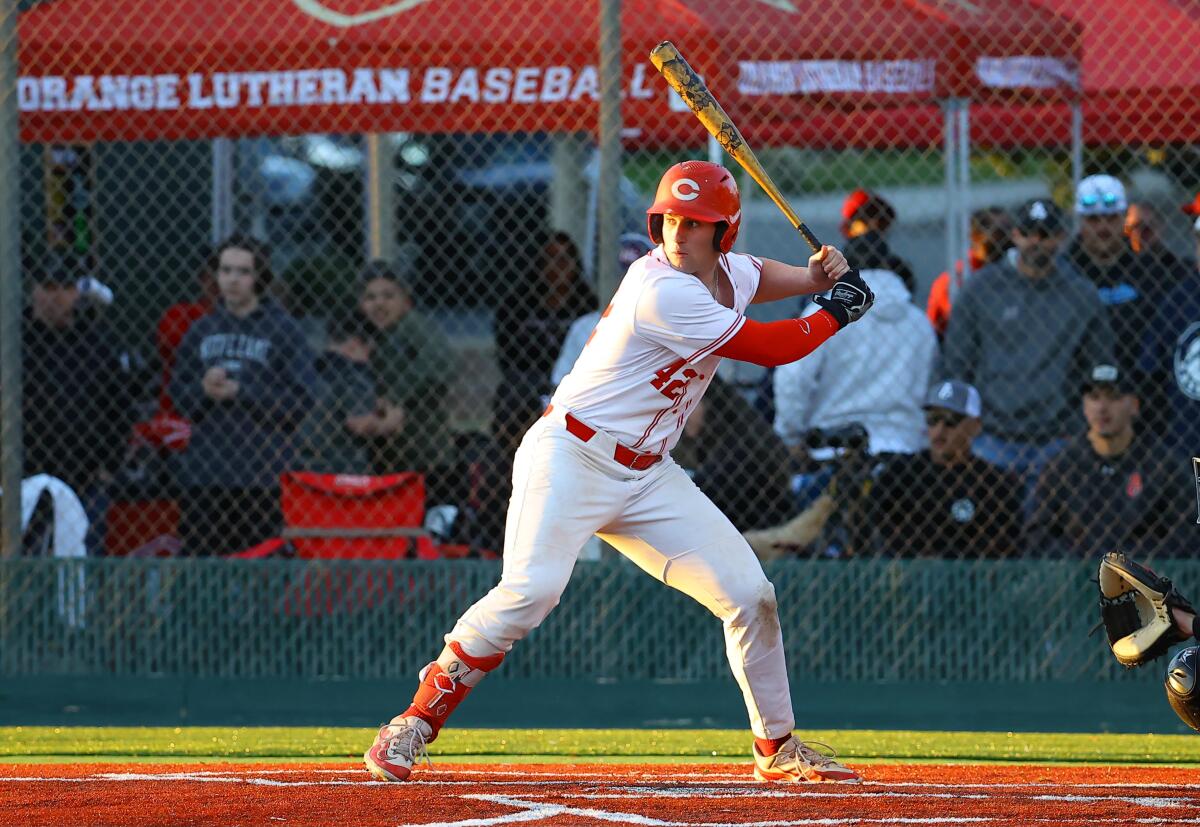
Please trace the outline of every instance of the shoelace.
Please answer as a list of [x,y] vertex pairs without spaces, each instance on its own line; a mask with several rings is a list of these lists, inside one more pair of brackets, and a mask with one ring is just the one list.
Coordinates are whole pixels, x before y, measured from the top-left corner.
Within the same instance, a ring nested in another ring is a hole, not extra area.
[[[399,745],[404,748],[411,755],[414,765],[422,761],[432,770],[433,765],[427,750],[427,742],[426,737],[418,725],[409,725],[405,727],[406,731],[395,737]],[[402,740],[408,738],[407,744]]]
[[797,750],[801,757],[813,766],[821,767],[825,767],[835,763],[836,750],[829,745],[822,742],[811,742],[811,744],[822,747],[829,751],[829,755],[823,754],[812,748],[809,743],[797,740],[798,745]]

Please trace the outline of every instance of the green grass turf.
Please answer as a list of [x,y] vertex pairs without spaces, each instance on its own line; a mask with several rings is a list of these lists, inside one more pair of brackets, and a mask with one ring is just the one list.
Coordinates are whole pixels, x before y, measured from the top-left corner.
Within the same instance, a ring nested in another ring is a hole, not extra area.
[[[358,760],[375,733],[361,728],[234,728],[0,727],[0,762],[104,760]],[[1186,735],[1162,735],[881,731],[802,731],[804,739],[832,744],[841,757],[862,761],[942,761],[959,762],[1200,764],[1200,738]],[[430,749],[434,757],[447,762],[620,761],[670,762],[746,760],[749,747],[748,735],[742,730],[551,730],[447,729]]]

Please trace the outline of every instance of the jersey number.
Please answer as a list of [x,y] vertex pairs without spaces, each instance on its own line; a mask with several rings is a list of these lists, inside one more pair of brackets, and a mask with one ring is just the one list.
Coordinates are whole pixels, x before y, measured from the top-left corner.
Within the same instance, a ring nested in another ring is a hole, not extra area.
[[698,378],[703,379],[703,376],[690,368],[683,370],[679,379],[674,378],[676,373],[684,364],[683,360],[678,360],[665,368],[656,372],[651,382],[652,386],[665,396],[673,400],[677,400],[683,396],[690,380]]

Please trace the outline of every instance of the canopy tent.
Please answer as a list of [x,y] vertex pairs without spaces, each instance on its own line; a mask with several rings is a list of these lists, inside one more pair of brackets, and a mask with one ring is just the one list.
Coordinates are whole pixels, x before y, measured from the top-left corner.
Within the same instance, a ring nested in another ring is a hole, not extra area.
[[[1095,0],[1084,5],[1073,0],[1031,0],[1049,12],[1073,18],[1081,33],[1082,56],[1078,94],[1072,102],[1048,102],[1027,98],[1018,106],[989,102],[986,96],[970,110],[971,145],[996,147],[1065,146],[1077,140],[1089,145],[1130,143],[1188,143],[1200,141],[1200,21],[1200,3],[1169,0]],[[900,108],[833,113],[821,120],[809,119],[769,124],[768,141],[837,147],[888,148],[937,145],[943,138],[943,115],[937,106],[922,104]],[[1170,37],[1154,37],[1153,47],[1141,39],[1144,32],[1171,32]],[[1074,107],[1078,107],[1082,123],[1078,134],[1073,134]]]
[[[24,141],[171,139],[314,132],[440,132],[577,131],[596,130],[598,6],[540,0],[470,0],[450,8],[441,0],[206,0],[48,0],[19,17],[21,130]],[[788,0],[624,0],[622,8],[625,137],[648,142],[680,142],[698,134],[691,115],[667,104],[668,94],[645,55],[661,39],[674,39],[734,116],[745,115],[747,134],[775,123],[810,117],[813,105],[853,111],[918,103],[952,95],[982,97],[994,90],[1062,91],[1073,83],[1074,44],[1069,26],[1025,0],[1012,0],[1030,15],[1019,27],[1005,15],[982,11],[950,13],[951,0],[844,0],[819,11]]]

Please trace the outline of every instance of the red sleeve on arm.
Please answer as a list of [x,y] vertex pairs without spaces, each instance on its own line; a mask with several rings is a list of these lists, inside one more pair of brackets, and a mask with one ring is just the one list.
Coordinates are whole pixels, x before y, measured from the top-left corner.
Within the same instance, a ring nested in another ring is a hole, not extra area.
[[752,363],[767,367],[772,367],[798,360],[809,354],[838,331],[838,323],[829,312],[822,310],[807,317],[764,323],[748,319],[736,334],[715,352],[719,356]]

